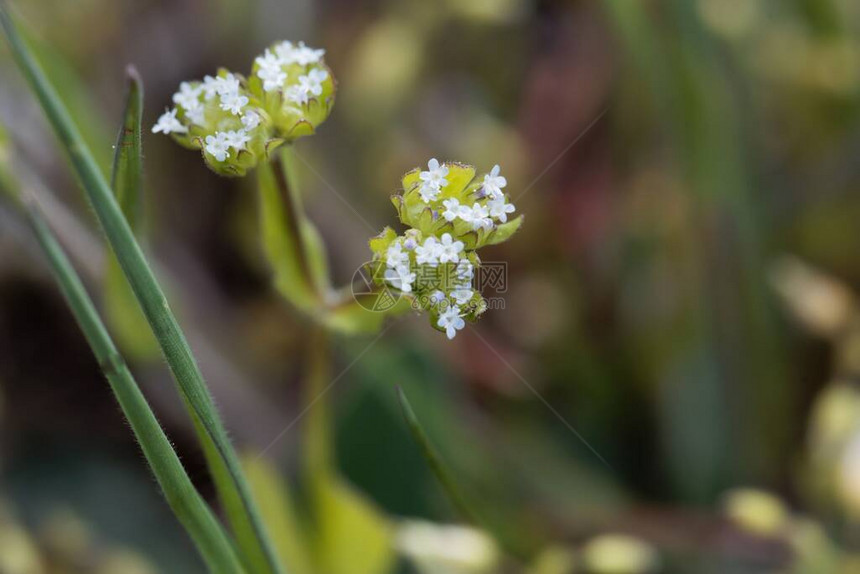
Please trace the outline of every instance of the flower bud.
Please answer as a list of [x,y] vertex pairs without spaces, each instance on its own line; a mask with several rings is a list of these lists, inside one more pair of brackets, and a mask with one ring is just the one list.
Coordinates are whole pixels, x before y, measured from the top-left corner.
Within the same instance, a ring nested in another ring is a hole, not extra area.
[[737,488],[727,493],[724,502],[725,513],[730,520],[745,530],[761,536],[776,536],[782,533],[789,524],[791,516],[789,511],[781,500],[770,493],[750,488]]

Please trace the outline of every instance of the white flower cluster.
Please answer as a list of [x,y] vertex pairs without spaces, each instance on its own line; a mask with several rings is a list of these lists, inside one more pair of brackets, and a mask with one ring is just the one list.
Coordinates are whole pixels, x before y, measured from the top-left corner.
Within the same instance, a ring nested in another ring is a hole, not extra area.
[[189,128],[177,119],[177,111],[181,110],[189,124],[206,128],[206,104],[212,102],[217,104],[219,109],[239,118],[242,127],[234,130],[215,130],[213,134],[205,136],[205,150],[221,163],[231,156],[231,150],[237,153],[243,149],[251,138],[250,134],[260,123],[260,115],[249,107],[250,98],[242,93],[240,79],[230,72],[223,76],[212,77],[207,75],[201,83],[182,82],[172,99],[176,106],[163,114],[153,128],[153,133],[188,133]]
[[416,277],[416,271],[421,265],[435,269],[441,264],[457,264],[453,269],[453,280],[451,285],[445,285],[448,289],[448,294],[438,288],[430,294],[429,301],[432,307],[438,307],[440,311],[437,325],[446,331],[447,337],[451,339],[466,325],[462,318],[465,313],[463,308],[471,301],[475,292],[472,288],[472,281],[474,277],[474,267],[468,259],[462,241],[454,240],[450,233],[445,233],[438,239],[431,235],[419,243],[413,236],[394,239],[385,253],[386,268],[384,275],[385,281],[392,287],[404,293],[412,293]]
[[180,144],[193,149],[203,149],[205,162],[214,170],[225,175],[242,175],[266,158],[280,145],[312,133],[327,118],[334,100],[334,81],[323,61],[324,50],[311,48],[302,43],[279,42],[255,59],[250,79],[223,69],[214,76],[206,76],[202,81],[182,82],[173,97],[174,107],[164,113],[153,127],[153,132],[171,135]]
[[371,267],[377,285],[390,287],[409,295],[414,307],[428,312],[433,326],[446,333],[449,339],[465,326],[465,321],[474,321],[487,309],[487,303],[474,286],[475,273],[481,262],[476,252],[480,247],[504,242],[514,234],[522,223],[522,216],[507,218],[515,209],[503,191],[507,184],[497,165],[482,178],[476,178],[475,167],[455,162],[441,163],[433,157],[427,164],[427,170],[414,169],[403,176],[403,193],[391,197],[401,222],[409,229],[400,237],[389,227],[369,242],[374,255]]
[[[264,92],[275,92],[279,90],[287,83],[289,76],[289,67],[297,64],[304,67],[321,64],[325,51],[308,47],[301,41],[297,46],[288,41],[284,41],[267,50],[263,55],[256,58],[255,62],[258,68],[256,74],[262,81]],[[328,71],[321,67],[314,67],[305,73],[298,76],[296,83],[288,88],[286,92],[287,99],[299,105],[306,105],[313,96],[320,96],[323,91],[323,83],[329,76]]]
[[[441,215],[449,222],[459,219],[468,223],[476,230],[481,228],[492,229],[495,220],[503,223],[507,221],[508,214],[515,212],[515,206],[507,201],[502,190],[507,184],[506,178],[500,175],[500,165],[495,165],[489,174],[484,175],[481,197],[486,199],[484,205],[477,201],[473,202],[471,206],[460,204],[460,200],[454,197],[441,201],[445,209]],[[446,177],[449,172],[449,168],[434,158],[428,162],[428,170],[420,173],[421,186],[418,191],[423,201],[428,204],[437,200],[442,190],[448,183]]]

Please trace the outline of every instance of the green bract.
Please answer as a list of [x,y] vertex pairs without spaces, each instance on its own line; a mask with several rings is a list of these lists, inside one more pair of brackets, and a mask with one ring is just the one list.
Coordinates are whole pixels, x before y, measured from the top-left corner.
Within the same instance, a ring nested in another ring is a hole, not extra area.
[[301,43],[280,42],[272,46],[255,59],[250,79],[221,68],[215,77],[207,76],[201,81],[183,82],[173,97],[175,107],[166,111],[153,128],[153,132],[169,134],[180,144],[193,149],[200,149],[207,164],[220,175],[241,176],[258,165],[261,160],[268,160],[275,148],[284,143],[290,143],[302,136],[312,134],[328,116],[334,101],[335,84],[331,73],[322,60],[323,51],[310,48]]

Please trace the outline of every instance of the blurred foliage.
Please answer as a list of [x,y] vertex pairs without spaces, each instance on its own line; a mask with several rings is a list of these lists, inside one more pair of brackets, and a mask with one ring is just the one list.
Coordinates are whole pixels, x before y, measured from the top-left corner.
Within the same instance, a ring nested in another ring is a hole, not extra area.
[[[298,191],[326,245],[333,284],[345,285],[366,258],[366,238],[390,220],[390,196],[404,170],[434,156],[488,167],[500,162],[526,224],[514,242],[488,249],[485,260],[507,262],[506,304],[450,345],[407,315],[377,339],[335,337],[325,402],[333,401],[334,472],[318,500],[301,471],[305,373],[311,366],[311,325],[272,293],[251,184],[216,178],[191,154],[144,133],[147,231],[186,322],[214,349],[211,365],[201,361],[210,381],[229,365],[229,385],[214,390],[233,434],[251,454],[266,449],[266,458],[248,464],[268,522],[284,543],[282,559],[298,573],[316,571],[322,552],[332,569],[366,549],[367,573],[391,562],[397,549],[402,572],[421,566],[402,547],[403,518],[426,521],[425,552],[455,516],[401,421],[392,385],[402,383],[418,416],[463,487],[476,494],[495,529],[518,541],[536,574],[597,570],[608,536],[613,558],[624,548],[659,572],[855,572],[860,548],[860,319],[855,302],[860,291],[860,129],[860,6],[852,0],[559,0],[243,2],[239,0],[147,2],[29,0],[13,3],[34,32],[41,56],[106,171],[122,112],[122,75],[127,62],[136,64],[148,86],[144,122],[154,123],[179,80],[240,64],[277,39],[304,40],[327,49],[326,59],[339,81],[338,103],[318,134],[297,146]],[[146,473],[93,365],[6,202],[0,199],[0,378],[3,408],[2,493],[22,509],[35,508],[46,493],[104,516],[105,506],[141,492],[109,471]],[[101,256],[70,221],[90,219],[3,46],[0,50],[0,116],[21,159],[14,167],[60,200],[53,216],[69,249],[85,263]],[[196,479],[206,484],[204,466],[165,386],[161,365],[143,353],[133,357]],[[124,545],[140,546],[166,572],[164,553],[190,573],[196,563],[164,511],[120,539]],[[98,472],[70,471],[69,451],[99,458]],[[57,350],[50,362],[35,362],[32,347],[48,344]],[[738,487],[760,489],[762,497],[734,499]],[[107,484],[112,494],[104,500],[86,494]],[[320,511],[335,518],[315,528]]]

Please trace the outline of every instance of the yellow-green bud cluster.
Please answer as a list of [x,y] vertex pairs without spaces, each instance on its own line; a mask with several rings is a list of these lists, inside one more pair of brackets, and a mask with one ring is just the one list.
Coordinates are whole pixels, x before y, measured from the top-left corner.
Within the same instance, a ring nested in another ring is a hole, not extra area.
[[208,166],[219,174],[241,176],[265,159],[280,145],[310,134],[327,118],[333,104],[335,88],[333,76],[322,60],[324,51],[310,48],[301,43],[279,42],[256,58],[249,79],[222,68],[215,77],[207,76],[201,81],[183,82],[173,97],[174,107],[163,114],[153,128],[153,132],[169,134],[179,143],[192,149],[200,149]]

